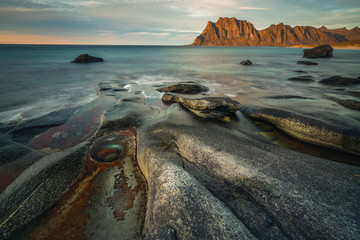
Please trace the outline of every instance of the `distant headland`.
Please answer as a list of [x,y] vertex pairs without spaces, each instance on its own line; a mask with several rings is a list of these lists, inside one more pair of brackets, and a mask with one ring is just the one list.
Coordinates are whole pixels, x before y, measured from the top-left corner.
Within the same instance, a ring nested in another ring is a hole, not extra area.
[[216,23],[209,21],[202,33],[197,37],[191,45],[196,46],[269,46],[288,47],[313,46],[321,44],[330,44],[335,47],[360,47],[360,29],[356,27],[350,30],[345,28],[333,29],[329,29],[324,26],[320,28],[309,26],[298,26],[292,27],[283,23],[280,23],[276,25],[272,24],[268,28],[261,30],[257,30],[253,25],[253,24],[245,20],[237,20],[235,17],[231,18],[226,17],[224,18],[220,17]]

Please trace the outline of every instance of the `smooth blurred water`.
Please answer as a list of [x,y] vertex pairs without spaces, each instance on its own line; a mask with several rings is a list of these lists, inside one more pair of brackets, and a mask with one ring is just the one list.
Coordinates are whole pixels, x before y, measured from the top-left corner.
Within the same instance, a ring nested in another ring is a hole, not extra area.
[[[66,46],[32,45],[0,45],[0,122],[33,118],[57,110],[83,104],[97,97],[97,85],[101,82],[111,81],[128,82],[134,84],[155,84],[189,80],[202,82],[210,86],[213,94],[231,96],[247,104],[255,102],[259,96],[278,94],[299,94],[307,96],[321,93],[323,87],[316,82],[308,84],[290,82],[286,78],[302,75],[312,75],[317,80],[335,75],[354,77],[360,77],[360,50],[334,50],[334,57],[329,59],[315,59],[320,64],[316,66],[297,65],[296,61],[303,60],[302,55],[303,49],[297,48],[254,47],[199,47],[177,46]],[[104,58],[105,62],[90,64],[70,64],[71,60],[83,53]],[[240,62],[248,59],[255,63],[251,66],[241,66]],[[309,73],[303,74],[294,72],[294,70],[303,70]]]

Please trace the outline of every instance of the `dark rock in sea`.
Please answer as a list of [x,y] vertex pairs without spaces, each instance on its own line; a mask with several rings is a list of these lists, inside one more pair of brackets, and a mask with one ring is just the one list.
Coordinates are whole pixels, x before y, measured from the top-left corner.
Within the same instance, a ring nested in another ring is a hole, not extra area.
[[308,72],[300,70],[296,70],[293,72],[300,73],[306,73]]
[[180,103],[186,108],[198,116],[204,118],[220,118],[235,112],[241,108],[241,104],[235,100],[225,97],[214,97],[192,98],[185,98],[181,96],[177,95],[165,94],[162,98],[163,101],[169,103],[169,102],[176,103]]
[[196,94],[209,91],[209,88],[200,84],[193,82],[183,82],[164,87],[157,89],[158,91],[163,92],[181,93],[186,94]]
[[91,56],[87,54],[81,54],[72,61],[70,62],[73,63],[87,63],[102,62],[104,61],[103,58],[95,57]]
[[311,49],[306,49],[305,48],[303,57],[308,58],[328,58],[332,57],[333,48],[329,45],[322,45]]
[[313,77],[310,75],[306,75],[304,76],[300,76],[289,78],[287,79],[290,81],[297,81],[306,82],[310,82],[314,81]]
[[268,96],[265,98],[274,99],[313,99],[311,98],[301,96],[293,95],[278,95],[276,96]]
[[308,61],[297,61],[297,64],[310,65],[317,65],[319,64],[314,62]]
[[339,76],[334,76],[332,77],[326,78],[321,80],[320,83],[328,85],[351,85],[360,84],[360,79],[358,78],[351,78]]
[[244,65],[252,65],[253,64],[250,60],[246,60],[244,61],[243,61],[239,64]]
[[356,130],[354,129],[351,131],[341,124],[335,125],[325,121],[320,120],[316,118],[305,116],[287,111],[273,108],[257,108],[243,107],[241,110],[244,114],[252,118],[270,123],[290,135],[300,140],[317,145],[343,151],[360,156],[360,130]]

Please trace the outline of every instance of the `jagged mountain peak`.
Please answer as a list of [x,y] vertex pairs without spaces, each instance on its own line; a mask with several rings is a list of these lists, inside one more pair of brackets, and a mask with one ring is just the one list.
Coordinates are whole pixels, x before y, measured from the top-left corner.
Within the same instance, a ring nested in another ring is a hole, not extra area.
[[317,28],[310,26],[298,26],[292,27],[281,22],[278,24],[272,24],[267,28],[259,31],[254,27],[252,23],[245,20],[238,20],[234,17],[220,17],[215,24],[209,21],[203,32],[195,40],[192,45],[223,46],[284,46],[305,45],[328,44],[360,39],[360,31],[358,27],[348,30],[345,28],[341,28],[333,30],[329,30],[324,26]]

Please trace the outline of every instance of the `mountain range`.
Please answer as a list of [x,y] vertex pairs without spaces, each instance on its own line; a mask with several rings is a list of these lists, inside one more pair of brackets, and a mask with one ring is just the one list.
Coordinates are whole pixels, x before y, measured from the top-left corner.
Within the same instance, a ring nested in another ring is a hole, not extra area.
[[350,30],[345,28],[333,29],[328,29],[325,27],[318,28],[310,26],[297,26],[293,27],[280,23],[275,25],[273,24],[267,28],[262,30],[257,30],[252,23],[245,20],[237,20],[236,18],[220,17],[216,23],[209,21],[203,31],[194,41],[191,45],[198,46],[277,46],[281,47],[294,46],[311,46],[323,44],[342,45],[360,45],[360,29],[356,27]]

